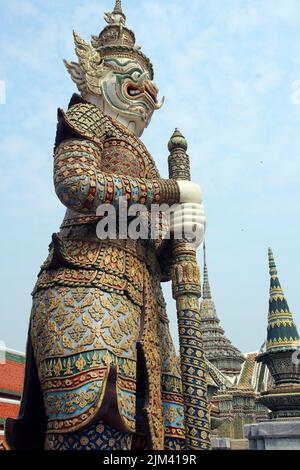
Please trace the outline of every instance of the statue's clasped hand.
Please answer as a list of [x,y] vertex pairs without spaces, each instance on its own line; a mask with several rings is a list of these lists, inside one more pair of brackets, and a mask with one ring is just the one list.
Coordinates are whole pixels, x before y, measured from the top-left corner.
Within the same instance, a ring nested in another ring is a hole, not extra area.
[[203,203],[202,204],[203,196],[201,188],[198,184],[188,181],[183,181],[179,180],[178,184],[180,192],[180,202],[174,210],[172,210],[170,218],[170,230],[174,238],[183,240],[194,243],[197,248],[200,246],[203,241],[206,227],[206,221]]

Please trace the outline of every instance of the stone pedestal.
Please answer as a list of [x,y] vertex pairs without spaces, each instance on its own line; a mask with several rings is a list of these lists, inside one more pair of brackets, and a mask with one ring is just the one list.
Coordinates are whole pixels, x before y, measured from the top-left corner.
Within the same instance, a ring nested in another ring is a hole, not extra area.
[[212,438],[211,441],[212,446],[212,450],[231,450],[230,438]]
[[300,450],[300,420],[280,421],[271,420],[271,421],[258,423],[245,426],[245,433],[249,441],[249,450]]
[[220,438],[216,438],[212,437],[211,441],[212,445],[212,450],[247,450],[249,449],[249,444],[247,439],[240,439]]

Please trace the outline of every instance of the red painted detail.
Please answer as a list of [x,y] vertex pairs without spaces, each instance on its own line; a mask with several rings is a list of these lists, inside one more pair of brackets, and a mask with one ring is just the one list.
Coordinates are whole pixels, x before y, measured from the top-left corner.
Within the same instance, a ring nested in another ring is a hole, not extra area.
[[19,408],[19,404],[1,403],[0,401],[0,418],[4,418],[5,419],[9,417],[14,418],[18,416]]
[[[8,391],[21,393],[23,388],[24,372],[24,364],[11,361],[8,361],[4,364],[0,364],[0,389],[8,390]],[[0,397],[3,392],[0,391]]]

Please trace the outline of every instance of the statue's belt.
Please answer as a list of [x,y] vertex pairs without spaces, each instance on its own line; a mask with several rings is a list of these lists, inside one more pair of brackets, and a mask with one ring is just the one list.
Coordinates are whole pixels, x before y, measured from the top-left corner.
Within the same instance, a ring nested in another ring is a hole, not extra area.
[[81,287],[96,287],[120,293],[126,292],[134,302],[140,306],[143,306],[144,272],[145,266],[159,283],[160,272],[154,248],[143,246],[140,241],[130,240],[112,240],[86,239],[64,238],[60,235],[54,234],[49,249],[49,255],[42,267],[33,294],[42,289],[58,286]]

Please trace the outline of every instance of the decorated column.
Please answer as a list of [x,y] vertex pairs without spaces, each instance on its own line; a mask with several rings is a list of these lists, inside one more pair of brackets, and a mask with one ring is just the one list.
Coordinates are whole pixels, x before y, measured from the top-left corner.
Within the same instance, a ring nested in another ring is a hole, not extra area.
[[[202,336],[200,328],[200,313],[199,300],[201,293],[200,276],[194,244],[181,240],[173,240],[173,248],[172,286],[173,296],[176,301],[179,332],[181,367],[185,416],[186,448],[196,450],[210,449],[210,434],[209,411],[207,395],[207,378],[206,365],[204,356]],[[179,180],[190,180],[190,164],[188,155],[186,153],[188,143],[177,128],[169,141],[168,147],[170,152],[169,160],[169,178]]]

